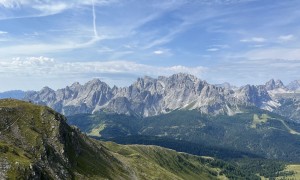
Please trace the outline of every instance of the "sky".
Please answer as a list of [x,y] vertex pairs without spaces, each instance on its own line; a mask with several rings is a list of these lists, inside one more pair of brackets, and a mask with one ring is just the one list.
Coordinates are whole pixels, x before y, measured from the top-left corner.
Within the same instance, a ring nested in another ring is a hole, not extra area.
[[62,88],[75,82],[84,83],[96,77],[110,85],[127,86],[131,84],[139,77],[148,76],[152,77],[167,76],[180,72],[192,74],[212,84],[227,82],[238,86],[248,84],[263,84],[272,78],[281,80],[286,84],[293,80],[300,80],[300,0],[147,0],[0,0],[0,92],[14,89],[29,90],[38,90],[47,85],[53,89]]

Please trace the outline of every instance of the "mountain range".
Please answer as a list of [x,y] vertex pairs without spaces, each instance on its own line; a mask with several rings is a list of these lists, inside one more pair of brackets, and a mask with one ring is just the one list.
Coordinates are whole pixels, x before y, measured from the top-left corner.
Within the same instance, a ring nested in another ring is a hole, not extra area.
[[271,80],[263,85],[247,85],[239,87],[232,86],[228,83],[213,85],[192,75],[180,73],[169,77],[159,76],[157,79],[149,77],[139,78],[131,85],[127,87],[111,87],[98,79],[94,79],[82,85],[77,82],[62,89],[54,90],[48,87],[45,87],[39,91],[30,91],[25,93],[23,99],[31,101],[39,104],[46,105],[65,115],[71,115],[83,113],[92,113],[101,111],[145,117],[168,113],[174,110],[196,110],[202,113],[217,115],[219,114],[234,115],[241,112],[242,107],[253,106],[270,111],[289,118],[295,121],[300,121],[300,81],[294,81],[286,86],[279,80]]
[[26,92],[21,90],[12,90],[10,91],[0,92],[0,99],[9,98],[20,99],[24,98]]
[[[138,78],[136,82],[127,87],[111,87],[98,79],[91,80],[83,85],[76,83],[61,89],[55,90],[45,86],[41,91],[13,91],[2,94],[2,98],[8,95],[24,100],[20,101],[9,99],[0,100],[0,179],[24,177],[28,178],[69,179],[144,179],[165,177],[165,179],[227,179],[261,179],[257,175],[270,178],[295,176],[296,172],[286,169],[285,163],[300,163],[300,128],[299,124],[300,116],[300,102],[299,81],[295,81],[286,86],[279,80],[271,80],[263,85],[247,85],[239,87],[233,86],[228,83],[213,85],[192,75],[180,73],[167,77],[161,76],[157,78],[146,77]],[[155,146],[133,145],[132,144],[156,145],[182,152],[189,153],[197,156],[178,153],[174,151]],[[132,145],[120,145],[106,141],[113,141],[119,143]],[[62,114],[67,115],[67,120]]]

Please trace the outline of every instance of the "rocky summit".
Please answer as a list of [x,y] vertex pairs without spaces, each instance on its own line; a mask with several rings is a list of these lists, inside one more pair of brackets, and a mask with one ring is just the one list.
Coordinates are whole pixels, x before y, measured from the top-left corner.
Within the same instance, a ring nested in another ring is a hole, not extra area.
[[[285,107],[290,101],[299,102],[300,94],[296,91],[298,87],[295,82],[285,87],[280,80],[271,80],[264,85],[246,85],[238,88],[228,85],[213,85],[192,75],[180,73],[167,77],[161,76],[155,79],[150,77],[138,78],[137,81],[128,87],[119,88],[115,86],[112,88],[105,83],[97,79],[90,81],[83,85],[75,83],[65,88],[54,91],[48,87],[46,87],[39,91],[35,91],[27,92],[24,99],[32,101],[39,104],[46,105],[65,115],[70,115],[84,113],[91,113],[99,111],[112,112],[122,114],[128,114],[142,116],[144,117],[157,115],[180,109],[191,110],[197,110],[202,113],[209,114],[222,114],[233,115],[240,112],[242,107],[247,106],[255,106],[266,110],[273,111],[282,115],[287,115],[284,111]],[[299,122],[299,114],[292,113],[287,117]],[[293,111],[299,109],[299,103],[295,103],[289,108]]]

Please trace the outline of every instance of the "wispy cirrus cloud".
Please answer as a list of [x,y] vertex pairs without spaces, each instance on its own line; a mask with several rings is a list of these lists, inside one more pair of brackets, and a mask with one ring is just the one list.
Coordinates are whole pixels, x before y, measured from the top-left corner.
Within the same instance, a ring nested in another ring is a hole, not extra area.
[[153,54],[157,55],[172,56],[173,55],[170,49],[167,49],[163,48],[165,49],[160,49],[153,51]]
[[249,52],[243,53],[242,52],[241,57],[245,57],[248,59],[268,59],[272,60],[276,59],[295,60],[300,60],[300,48],[284,48],[274,47],[272,48],[265,48],[253,50],[247,51]]
[[10,60],[0,60],[0,81],[4,80],[7,82],[5,87],[0,87],[0,91],[7,90],[8,86],[13,89],[19,89],[20,85],[25,90],[37,90],[45,86],[49,86],[54,89],[63,87],[76,81],[85,82],[93,78],[99,78],[109,84],[109,85],[126,86],[130,85],[137,77],[145,76],[146,75],[154,77],[163,75],[168,76],[176,73],[183,72],[195,75],[202,78],[202,74],[206,72],[208,68],[200,66],[189,67],[180,65],[168,66],[156,66],[143,64],[130,61],[102,61],[92,62],[88,61],[84,62],[60,62],[52,58],[40,56],[41,57],[27,57],[23,58],[17,57]]
[[221,49],[217,48],[208,48],[210,49],[206,49],[206,51],[213,52],[219,51]]
[[277,38],[281,41],[286,41],[284,42],[289,41],[296,39],[295,38],[295,36],[293,34],[290,34],[286,35],[282,35]]
[[19,57],[13,58],[11,62],[12,63],[7,63],[5,64],[10,64],[20,66],[41,66],[52,65],[54,64],[54,60],[55,59],[51,58],[41,56],[39,57],[27,57],[23,59],[22,59]]
[[[77,76],[81,76],[85,74],[107,74],[124,73],[140,75],[148,75],[152,76],[165,75],[170,75],[175,73],[184,72],[193,74],[199,76],[203,74],[208,68],[200,66],[193,67],[189,67],[180,65],[170,66],[154,66],[143,64],[138,63],[131,61],[113,61],[73,62],[62,62],[56,61],[52,58],[40,56],[41,57],[28,57],[24,58],[16,57],[9,61],[0,61],[0,71],[4,73],[13,74],[16,76],[21,76],[25,74],[28,76],[37,76],[35,75],[43,76],[43,75],[59,77],[63,75],[68,76],[72,75]],[[47,71],[44,70],[47,69]]]
[[71,7],[68,4],[61,2],[58,3],[52,4],[45,4],[33,5],[32,7],[37,10],[38,10],[44,14],[46,15],[47,14],[56,14],[62,12],[67,9]]
[[0,5],[6,8],[15,8],[20,6],[20,2],[19,1],[11,0],[0,0]]
[[68,42],[64,42],[51,44],[45,43],[34,43],[28,44],[14,45],[2,47],[0,49],[0,53],[3,54],[8,57],[11,56],[16,55],[16,51],[18,55],[23,56],[33,55],[39,53],[43,54],[59,52],[75,49],[86,47],[92,44],[93,42],[94,41],[89,41],[87,42],[80,43]]
[[241,39],[240,42],[251,42],[258,43],[262,43],[267,41],[268,40],[262,37],[252,37],[250,38]]
[[[230,57],[230,61],[226,63],[222,63],[214,67],[209,69],[208,76],[207,80],[213,82],[220,83],[224,82],[232,77],[239,77],[237,78],[231,79],[230,83],[241,86],[247,83],[252,82],[251,84],[263,84],[270,79],[274,78],[282,80],[286,84],[295,79],[299,79],[299,75],[300,61],[298,60],[274,59],[257,59],[237,58],[235,59]],[[278,72],[275,75],[274,72]],[[252,73],[255,72],[255,74]]]
[[[40,17],[45,16],[52,15],[63,12],[63,11],[73,7],[75,5],[72,3],[67,3],[63,1],[54,1],[36,0],[32,1],[28,0],[0,0],[0,8],[10,9],[14,11],[19,13],[14,14],[10,13],[2,13],[2,16],[0,16],[0,20],[19,18],[34,17]],[[26,12],[22,11],[24,8],[29,9],[31,9],[30,10]]]
[[[46,0],[0,0],[0,9],[3,8],[8,9],[12,9],[16,11],[20,11],[22,13],[11,14],[13,13],[2,13],[2,16],[0,16],[0,20],[19,18],[41,17],[52,15],[53,15],[64,12],[65,10],[77,8],[81,6],[91,6],[89,5],[105,6],[118,1],[119,0],[87,0],[83,1],[77,0],[54,0],[50,1]],[[28,9],[28,11],[22,11],[22,9]]]
[[0,35],[3,35],[9,33],[5,31],[0,31]]
[[155,50],[157,51],[153,51],[154,54],[159,55],[164,54],[164,51],[160,50]]
[[71,8],[72,6],[79,5],[90,5],[94,4],[102,6],[117,2],[119,0],[87,0],[83,1],[79,0],[50,0],[52,1],[46,0],[0,0],[0,7],[9,8],[11,9],[24,7],[29,6],[33,6],[33,8],[42,9],[40,10],[47,9],[63,9],[61,8],[54,8],[56,7],[60,7],[62,3],[68,5],[68,8]]

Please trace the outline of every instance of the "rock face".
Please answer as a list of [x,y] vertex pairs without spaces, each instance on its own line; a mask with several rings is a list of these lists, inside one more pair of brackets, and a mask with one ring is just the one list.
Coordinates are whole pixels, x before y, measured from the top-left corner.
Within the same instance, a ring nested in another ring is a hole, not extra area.
[[160,76],[156,79],[150,77],[138,78],[137,81],[128,87],[119,88],[117,87],[110,88],[107,84],[97,79],[90,81],[83,85],[77,83],[62,89],[55,91],[46,87],[37,92],[30,92],[26,94],[25,99],[30,100],[36,103],[47,105],[66,115],[71,115],[81,113],[92,113],[98,111],[102,111],[126,114],[133,114],[146,117],[169,112],[176,109],[186,109],[190,110],[195,109],[202,113],[215,114],[234,114],[240,112],[240,108],[244,106],[254,106],[271,111],[275,110],[280,106],[279,101],[274,94],[291,92],[288,88],[284,86],[280,80],[271,80],[264,85],[248,85],[238,88],[228,85],[212,85],[192,75],[180,73],[167,77]]
[[283,84],[282,81],[278,80],[274,81],[276,80],[272,79],[270,81],[266,82],[265,87],[267,91],[276,89],[281,88],[285,89],[286,88]]
[[293,81],[287,85],[287,88],[294,91],[299,91],[300,89],[300,80],[297,80]]
[[6,160],[8,159],[2,158],[4,159],[0,159],[0,179],[6,179],[7,177],[6,175],[8,170],[9,170],[11,166],[10,165],[8,161]]

